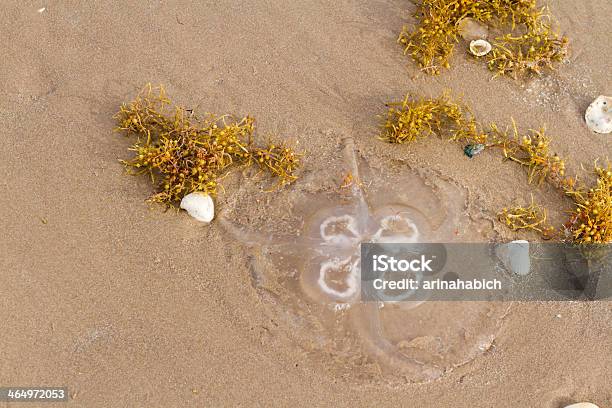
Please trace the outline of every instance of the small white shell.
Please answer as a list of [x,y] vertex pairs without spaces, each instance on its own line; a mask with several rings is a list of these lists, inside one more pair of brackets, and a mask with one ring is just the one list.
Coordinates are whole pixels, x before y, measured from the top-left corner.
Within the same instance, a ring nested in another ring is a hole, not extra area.
[[479,40],[474,40],[470,42],[470,50],[472,54],[479,57],[487,54],[491,51],[492,47],[490,43],[488,41],[481,39],[477,39]]
[[565,408],[600,408],[596,405],[591,403],[585,402],[580,402],[582,403],[577,403],[566,406]]
[[184,209],[194,218],[199,221],[207,223],[211,222],[214,217],[214,203],[212,199],[209,195],[202,192],[193,192],[183,197],[180,204],[180,208]]
[[599,133],[606,134],[612,132],[612,97],[609,97],[601,95],[587,108],[585,116],[586,123],[590,130]]

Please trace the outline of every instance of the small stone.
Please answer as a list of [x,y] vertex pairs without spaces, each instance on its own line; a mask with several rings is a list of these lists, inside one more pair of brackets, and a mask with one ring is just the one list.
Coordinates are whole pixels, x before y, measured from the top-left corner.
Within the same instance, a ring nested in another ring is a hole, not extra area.
[[212,199],[208,194],[201,192],[193,192],[183,197],[180,204],[180,208],[184,209],[194,218],[199,221],[207,223],[211,222],[214,217],[214,203]]
[[472,158],[476,155],[480,153],[484,150],[485,146],[484,144],[469,144],[465,146],[464,150],[464,154],[470,158]]
[[599,408],[598,406],[592,403],[586,402],[581,402],[579,403],[575,403],[567,406],[564,408]]

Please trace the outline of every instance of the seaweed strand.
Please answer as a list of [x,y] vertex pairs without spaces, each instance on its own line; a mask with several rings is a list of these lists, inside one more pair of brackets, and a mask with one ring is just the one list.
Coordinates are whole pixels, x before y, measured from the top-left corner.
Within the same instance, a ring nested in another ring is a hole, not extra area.
[[180,106],[173,107],[162,86],[154,87],[149,84],[132,102],[123,104],[115,117],[118,123],[117,130],[137,137],[130,150],[134,152],[134,157],[121,161],[133,174],[148,174],[156,187],[156,191],[148,200],[173,206],[189,193],[198,191],[216,195],[220,180],[232,165],[249,166],[256,163],[260,169],[276,177],[279,185],[289,184],[297,179],[296,171],[300,165],[300,156],[284,143],[258,148],[254,143],[254,119],[249,116],[235,118],[229,115],[219,116],[209,114],[201,119],[192,111]]

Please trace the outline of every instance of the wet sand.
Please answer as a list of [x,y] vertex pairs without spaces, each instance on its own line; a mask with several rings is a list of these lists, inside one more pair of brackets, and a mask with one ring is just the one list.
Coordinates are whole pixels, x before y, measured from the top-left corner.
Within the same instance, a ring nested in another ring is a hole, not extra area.
[[[557,152],[568,159],[569,172],[612,153],[611,137],[590,133],[582,121],[585,108],[598,94],[612,94],[608,64],[612,56],[609,33],[612,4],[606,0],[584,2],[550,1],[551,10],[572,42],[571,61],[549,76],[525,82],[494,80],[484,66],[456,53],[451,70],[433,78],[420,74],[394,41],[412,6],[407,1],[265,2],[152,3],[138,6],[67,3],[51,4],[9,1],[2,5],[0,32],[5,44],[0,71],[0,116],[5,142],[0,153],[0,231],[0,264],[2,279],[0,318],[5,323],[0,349],[0,385],[67,385],[74,399],[67,406],[208,406],[259,405],[490,407],[559,407],[568,402],[588,400],[602,407],[612,406],[612,303],[515,303],[489,351],[434,382],[390,386],[374,381],[369,385],[342,376],[293,341],[288,325],[271,317],[267,303],[253,287],[248,250],[218,223],[202,227],[184,213],[164,212],[143,202],[152,190],[146,178],[126,177],[117,159],[126,157],[129,140],[113,132],[112,114],[147,82],[163,83],[176,102],[197,110],[255,116],[260,135],[273,134],[292,139],[305,152],[304,171],[295,191],[335,194],[347,170],[340,151],[343,138],[353,138],[359,157],[380,174],[408,175],[410,169],[430,169],[460,185],[467,194],[482,237],[519,238],[490,221],[497,210],[515,199],[527,201],[531,192],[560,221],[565,204],[553,190],[527,188],[523,171],[489,153],[468,161],[457,145],[434,140],[407,147],[390,146],[376,140],[377,115],[383,112],[385,102],[402,98],[406,92],[435,96],[448,87],[463,95],[481,121],[507,123],[513,116],[523,130],[546,124]],[[240,183],[235,174],[225,182],[227,193],[217,199],[218,208],[253,228],[286,218],[283,205],[291,200],[292,190],[262,194],[255,183]],[[370,181],[385,185],[382,176]]]

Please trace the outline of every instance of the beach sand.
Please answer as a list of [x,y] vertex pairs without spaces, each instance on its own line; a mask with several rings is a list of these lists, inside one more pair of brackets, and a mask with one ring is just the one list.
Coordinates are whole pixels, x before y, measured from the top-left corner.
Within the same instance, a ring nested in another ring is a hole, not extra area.
[[[144,201],[153,190],[147,179],[126,176],[118,159],[127,157],[130,140],[114,132],[113,114],[147,83],[162,83],[176,102],[198,111],[254,115],[259,134],[291,139],[305,154],[302,180],[280,192],[258,193],[260,204],[239,206],[261,184],[240,182],[235,173],[224,184],[226,191],[215,200],[219,211],[234,215],[244,225],[266,225],[276,220],[294,190],[334,194],[347,170],[341,159],[341,140],[352,138],[359,157],[380,174],[409,175],[411,169],[429,169],[453,181],[468,194],[471,210],[480,214],[477,238],[531,239],[535,236],[514,234],[490,221],[498,210],[514,200],[528,201],[531,192],[559,222],[567,205],[552,189],[528,187],[523,170],[487,152],[469,161],[460,146],[434,139],[409,146],[390,146],[376,139],[378,119],[388,101],[402,99],[406,92],[434,96],[448,88],[461,95],[481,121],[508,123],[512,116],[523,130],[546,124],[556,151],[568,159],[569,172],[612,154],[611,136],[590,133],[582,115],[595,96],[612,94],[610,79],[612,3],[607,0],[550,1],[550,9],[571,41],[571,59],[552,74],[526,81],[492,79],[485,66],[466,57],[458,48],[451,69],[436,77],[425,76],[402,53],[395,41],[413,6],[406,0],[359,2],[350,0],[297,2],[258,0],[242,4],[226,1],[111,3],[6,1],[1,5],[0,122],[4,139],[0,154],[0,269],[2,273],[0,318],[4,327],[0,343],[0,386],[68,386],[73,400],[65,406],[91,407],[288,406],[556,407],[585,399],[606,408],[612,406],[612,304],[608,302],[532,302],[513,305],[491,348],[479,357],[432,382],[389,385],[375,379],[366,382],[337,374],[323,354],[306,350],[292,339],[290,326],[271,317],[269,305],[252,286],[248,249],[217,222],[205,227],[185,214],[148,206]],[[384,177],[367,181],[384,185]]]

